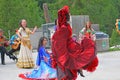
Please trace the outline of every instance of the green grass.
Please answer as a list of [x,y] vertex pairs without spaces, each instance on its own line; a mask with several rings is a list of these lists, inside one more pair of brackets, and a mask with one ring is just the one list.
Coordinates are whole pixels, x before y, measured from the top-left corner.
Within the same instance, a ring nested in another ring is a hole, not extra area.
[[109,48],[109,51],[119,51],[120,49],[120,48]]

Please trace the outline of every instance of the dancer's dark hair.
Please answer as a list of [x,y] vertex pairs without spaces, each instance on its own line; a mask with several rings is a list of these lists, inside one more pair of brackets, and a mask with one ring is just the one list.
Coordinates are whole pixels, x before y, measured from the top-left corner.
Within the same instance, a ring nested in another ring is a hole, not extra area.
[[39,40],[38,47],[37,51],[39,52],[39,49],[42,45],[43,47],[43,43],[44,39],[48,40],[47,39],[46,37],[41,37]]
[[[22,25],[21,23],[23,22],[21,21],[26,19],[22,19],[19,23],[19,26],[23,28],[24,31],[25,29]],[[27,28],[27,25],[26,26]]]

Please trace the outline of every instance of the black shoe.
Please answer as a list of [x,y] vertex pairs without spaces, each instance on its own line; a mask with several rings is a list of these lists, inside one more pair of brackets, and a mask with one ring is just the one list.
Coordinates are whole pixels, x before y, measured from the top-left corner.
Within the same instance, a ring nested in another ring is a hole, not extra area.
[[4,57],[2,58],[1,59],[1,64],[4,65],[5,65],[5,61]]
[[17,64],[18,58],[15,58],[14,62],[15,61]]
[[18,61],[18,58],[14,56],[14,57],[11,58],[16,62]]
[[15,60],[17,58],[15,56],[11,55],[9,55],[9,58]]
[[4,63],[2,63],[2,65],[7,65]]
[[13,57],[12,55],[8,55],[11,60]]
[[82,70],[78,70],[78,73],[81,75],[79,76],[85,77],[83,74]]

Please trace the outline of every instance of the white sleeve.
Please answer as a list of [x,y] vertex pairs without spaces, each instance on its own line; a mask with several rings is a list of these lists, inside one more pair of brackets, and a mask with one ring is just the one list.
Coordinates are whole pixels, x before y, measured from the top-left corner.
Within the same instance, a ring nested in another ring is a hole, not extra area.
[[22,32],[22,28],[19,28],[18,32],[21,33]]
[[[96,33],[92,34],[92,40],[96,41],[94,40],[96,40],[96,35],[94,34]],[[92,27],[92,31],[95,32],[93,28]]]
[[84,32],[85,28],[84,27],[81,31],[80,29],[79,36],[79,41],[81,44],[81,40],[82,41],[84,36]]
[[96,35],[94,33],[92,36],[92,40],[95,41],[96,39]]

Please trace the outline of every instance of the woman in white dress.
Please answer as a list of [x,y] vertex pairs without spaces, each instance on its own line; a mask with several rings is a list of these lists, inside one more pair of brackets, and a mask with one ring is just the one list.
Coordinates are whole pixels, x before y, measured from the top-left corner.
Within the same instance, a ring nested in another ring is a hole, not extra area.
[[94,29],[91,27],[91,22],[87,22],[85,27],[81,30],[80,29],[79,36],[79,42],[81,43],[82,40],[86,37],[92,39],[94,42],[96,39],[96,37]]
[[22,68],[33,68],[34,66],[34,64],[32,56],[32,47],[30,41],[30,34],[34,34],[35,30],[36,32],[37,27],[36,26],[32,32],[28,27],[27,29],[27,23],[25,19],[22,19],[20,23],[20,27],[18,31],[18,36],[20,37],[21,41],[20,51],[19,54],[18,58],[17,67]]

